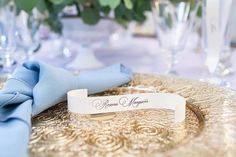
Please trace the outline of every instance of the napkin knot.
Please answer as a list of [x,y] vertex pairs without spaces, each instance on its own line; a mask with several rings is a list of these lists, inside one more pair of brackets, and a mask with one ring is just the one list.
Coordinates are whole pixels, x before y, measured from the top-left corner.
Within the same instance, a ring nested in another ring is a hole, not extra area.
[[27,152],[27,143],[29,139],[29,135],[31,123],[31,117],[62,101],[66,100],[66,93],[71,90],[75,89],[84,88],[88,89],[89,94],[101,92],[110,88],[121,85],[128,82],[132,79],[132,72],[123,66],[119,64],[108,67],[105,68],[87,72],[82,72],[77,76],[70,72],[63,69],[57,68],[42,62],[34,61],[23,63],[23,66],[16,69],[11,78],[6,81],[3,88],[0,92],[0,156],[8,157],[9,156],[13,157],[26,156]]

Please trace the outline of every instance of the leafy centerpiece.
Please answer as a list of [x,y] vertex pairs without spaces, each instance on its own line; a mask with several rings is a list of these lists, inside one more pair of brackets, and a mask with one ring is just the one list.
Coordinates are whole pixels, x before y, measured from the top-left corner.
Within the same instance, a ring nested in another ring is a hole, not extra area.
[[67,7],[73,6],[76,10],[76,16],[81,18],[86,24],[94,25],[99,22],[100,19],[105,18],[111,18],[115,21],[124,26],[127,26],[128,22],[135,21],[141,23],[146,19],[145,15],[145,11],[150,10],[150,6],[151,0],[1,0],[0,5],[3,6],[11,2],[14,2],[18,13],[21,11],[25,11],[29,14],[32,14],[32,12],[38,12],[41,18],[39,19],[41,23],[45,24],[50,26],[53,31],[57,32],[61,32],[62,26],[60,21],[60,17],[63,16],[63,10]]
[[[63,16],[63,10],[67,7],[75,7],[76,13],[75,17],[79,17],[87,24],[94,25],[98,23],[100,19],[107,18],[109,17],[121,25],[126,26],[131,21],[135,21],[141,23],[145,21],[146,17],[145,12],[151,10],[151,0],[0,0],[0,7],[2,7],[9,3],[13,2],[15,4],[18,14],[20,11],[24,11],[31,15],[33,11],[38,13],[40,15],[38,21],[49,26],[54,31],[60,33],[62,30],[62,25],[60,21],[60,17]],[[174,3],[181,1],[187,1],[192,3],[196,0],[169,0]]]

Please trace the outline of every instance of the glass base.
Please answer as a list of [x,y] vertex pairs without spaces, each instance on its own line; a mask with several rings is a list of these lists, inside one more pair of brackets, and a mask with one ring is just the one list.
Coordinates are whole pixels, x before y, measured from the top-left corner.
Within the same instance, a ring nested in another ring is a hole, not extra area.
[[0,83],[3,82],[5,82],[8,78],[12,76],[12,74],[8,73],[1,73],[0,71]]
[[219,64],[216,71],[217,74],[223,76],[233,75],[234,74],[234,70],[232,64],[219,63]]
[[201,80],[199,81],[205,82],[219,86],[224,87],[231,87],[231,83],[225,79],[217,76],[211,76],[207,75],[207,76],[205,75],[199,79]]
[[15,60],[9,59],[2,59],[0,62],[0,75],[7,75],[12,73],[16,67],[17,66],[17,62]]
[[80,47],[77,55],[73,61],[72,61],[68,64],[66,66],[67,69],[75,71],[82,70],[87,70],[100,68],[104,67],[104,64],[98,59],[94,53],[95,52],[91,49],[83,47]]
[[177,71],[175,70],[169,70],[165,73],[168,75],[177,76],[179,75]]
[[226,48],[225,46],[223,50],[222,48],[220,60],[217,68],[215,73],[220,76],[226,76],[234,74],[234,71],[232,62],[231,57],[232,59],[232,51],[230,47],[228,46],[226,46]]

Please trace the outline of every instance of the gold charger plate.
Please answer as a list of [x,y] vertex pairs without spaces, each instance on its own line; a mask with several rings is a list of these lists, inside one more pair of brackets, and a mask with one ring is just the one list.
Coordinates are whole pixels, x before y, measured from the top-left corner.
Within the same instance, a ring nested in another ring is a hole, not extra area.
[[29,155],[32,157],[61,157],[84,157],[89,156],[93,157],[126,156],[141,156],[189,156],[193,157],[214,156],[235,156],[236,152],[236,93],[229,89],[220,88],[209,84],[173,77],[136,74],[132,82],[126,85],[112,89],[100,94],[106,95],[143,92],[172,92],[184,96],[187,100],[186,122],[177,124],[173,123],[173,111],[161,109],[153,110],[144,110],[125,112],[119,112],[112,115],[107,115],[104,120],[86,115],[78,115],[67,112],[66,102],[61,103],[53,107],[33,118],[32,125],[32,133],[29,145]]

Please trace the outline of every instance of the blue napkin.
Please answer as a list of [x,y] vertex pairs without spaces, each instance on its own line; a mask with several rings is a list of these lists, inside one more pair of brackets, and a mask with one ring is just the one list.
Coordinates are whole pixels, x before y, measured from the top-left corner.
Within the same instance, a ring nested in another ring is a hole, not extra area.
[[7,80],[3,88],[0,92],[0,157],[22,157],[27,156],[27,145],[29,140],[31,129],[31,117],[38,114],[48,108],[66,99],[66,94],[69,90],[81,88],[87,88],[90,95],[91,94],[103,91],[112,87],[118,86],[128,82],[132,79],[132,72],[125,67],[119,64],[102,69],[88,72],[82,72],[76,76],[65,70],[51,66],[43,62],[31,61],[23,64],[23,66],[16,69],[11,78]]

